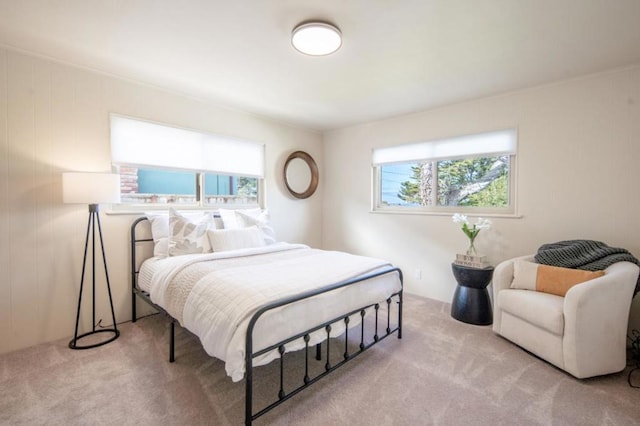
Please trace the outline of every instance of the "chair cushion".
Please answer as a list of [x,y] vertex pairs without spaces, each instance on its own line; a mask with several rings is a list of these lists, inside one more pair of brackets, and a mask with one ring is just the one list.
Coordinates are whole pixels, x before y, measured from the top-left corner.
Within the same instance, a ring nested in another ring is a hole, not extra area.
[[514,289],[506,289],[499,292],[497,302],[501,309],[513,316],[518,317],[529,323],[559,336],[563,336],[564,332],[564,315],[563,311],[564,303],[564,298],[559,296],[546,293]]

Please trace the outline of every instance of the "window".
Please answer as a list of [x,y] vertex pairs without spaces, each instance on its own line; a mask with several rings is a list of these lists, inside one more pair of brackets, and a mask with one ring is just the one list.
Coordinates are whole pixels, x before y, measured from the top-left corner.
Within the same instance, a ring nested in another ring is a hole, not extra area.
[[171,171],[127,166],[116,166],[117,171],[120,175],[121,181],[121,203],[126,204],[197,204],[196,184],[198,174],[194,172]]
[[112,115],[111,120],[111,149],[113,166],[121,177],[121,206],[128,208],[139,206],[146,208],[156,205],[179,204],[191,207],[235,205],[234,206],[260,206],[260,194],[264,171],[264,145],[244,141]]
[[400,145],[386,148],[374,149],[373,154],[374,189],[373,210],[393,212],[459,212],[493,214],[515,214],[515,162],[517,143],[515,129],[506,130],[426,142]]
[[204,204],[209,205],[231,204],[254,205],[258,205],[258,179],[256,178],[241,176],[232,176],[209,174],[205,174],[204,195]]

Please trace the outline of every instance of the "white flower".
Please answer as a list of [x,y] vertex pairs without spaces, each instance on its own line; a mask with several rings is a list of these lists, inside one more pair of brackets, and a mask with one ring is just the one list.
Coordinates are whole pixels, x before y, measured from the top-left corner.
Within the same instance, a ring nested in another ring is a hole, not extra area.
[[464,215],[459,213],[455,213],[452,218],[453,222],[458,223],[468,223],[468,221],[467,216]]
[[463,215],[464,214],[455,213],[452,218],[454,223],[462,223],[461,229],[470,240],[472,245],[479,232],[483,229],[487,229],[491,227],[491,221],[479,217],[475,224],[471,225],[468,220],[467,216]]
[[481,218],[478,218],[478,220],[475,226],[478,229],[488,229],[490,228],[492,224],[490,220]]

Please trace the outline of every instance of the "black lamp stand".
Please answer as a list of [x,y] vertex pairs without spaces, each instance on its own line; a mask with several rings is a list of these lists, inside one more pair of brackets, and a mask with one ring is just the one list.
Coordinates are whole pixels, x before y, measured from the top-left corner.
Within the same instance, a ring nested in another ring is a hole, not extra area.
[[[69,343],[70,349],[88,349],[104,345],[114,340],[119,337],[120,333],[117,329],[107,267],[100,221],[98,204],[89,204],[89,215],[84,252],[84,256],[76,320],[74,338]],[[100,244],[106,279],[107,288],[112,316],[113,328],[102,328],[96,329],[95,296],[95,270],[96,252],[95,248],[96,238],[96,221],[100,240]],[[92,249],[92,330],[78,336],[78,331],[85,274],[90,231],[91,231]],[[77,344],[79,340],[85,337],[99,333],[107,333],[105,332],[114,333],[109,339],[96,343],[84,345]]]

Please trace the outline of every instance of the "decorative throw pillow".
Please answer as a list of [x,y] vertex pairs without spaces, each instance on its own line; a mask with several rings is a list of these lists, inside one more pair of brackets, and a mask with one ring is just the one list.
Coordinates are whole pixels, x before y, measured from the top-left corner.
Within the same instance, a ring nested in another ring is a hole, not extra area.
[[256,226],[261,231],[266,244],[274,244],[276,240],[275,230],[271,227],[268,210],[261,211],[257,213],[238,210],[236,213],[236,221],[240,227],[247,227]]
[[[151,232],[154,243],[154,256],[165,257],[169,255],[169,211],[166,210],[162,211],[152,211],[144,213],[151,225]],[[204,219],[211,217],[211,213],[207,212],[198,211],[196,212],[179,212],[180,215],[194,222],[198,222]]]
[[211,248],[207,234],[207,229],[215,229],[215,224],[212,214],[204,214],[200,219],[193,220],[181,214],[172,208],[170,208],[169,215],[169,238],[168,251],[170,256],[174,256],[187,254],[204,253],[211,252]]
[[213,252],[217,252],[265,246],[265,242],[260,231],[257,227],[253,226],[251,227],[236,229],[208,230],[207,233]]
[[545,265],[519,260],[514,261],[514,278],[510,288],[532,290],[548,293],[564,297],[570,288],[577,284],[582,283],[605,275],[604,271],[589,271]]

